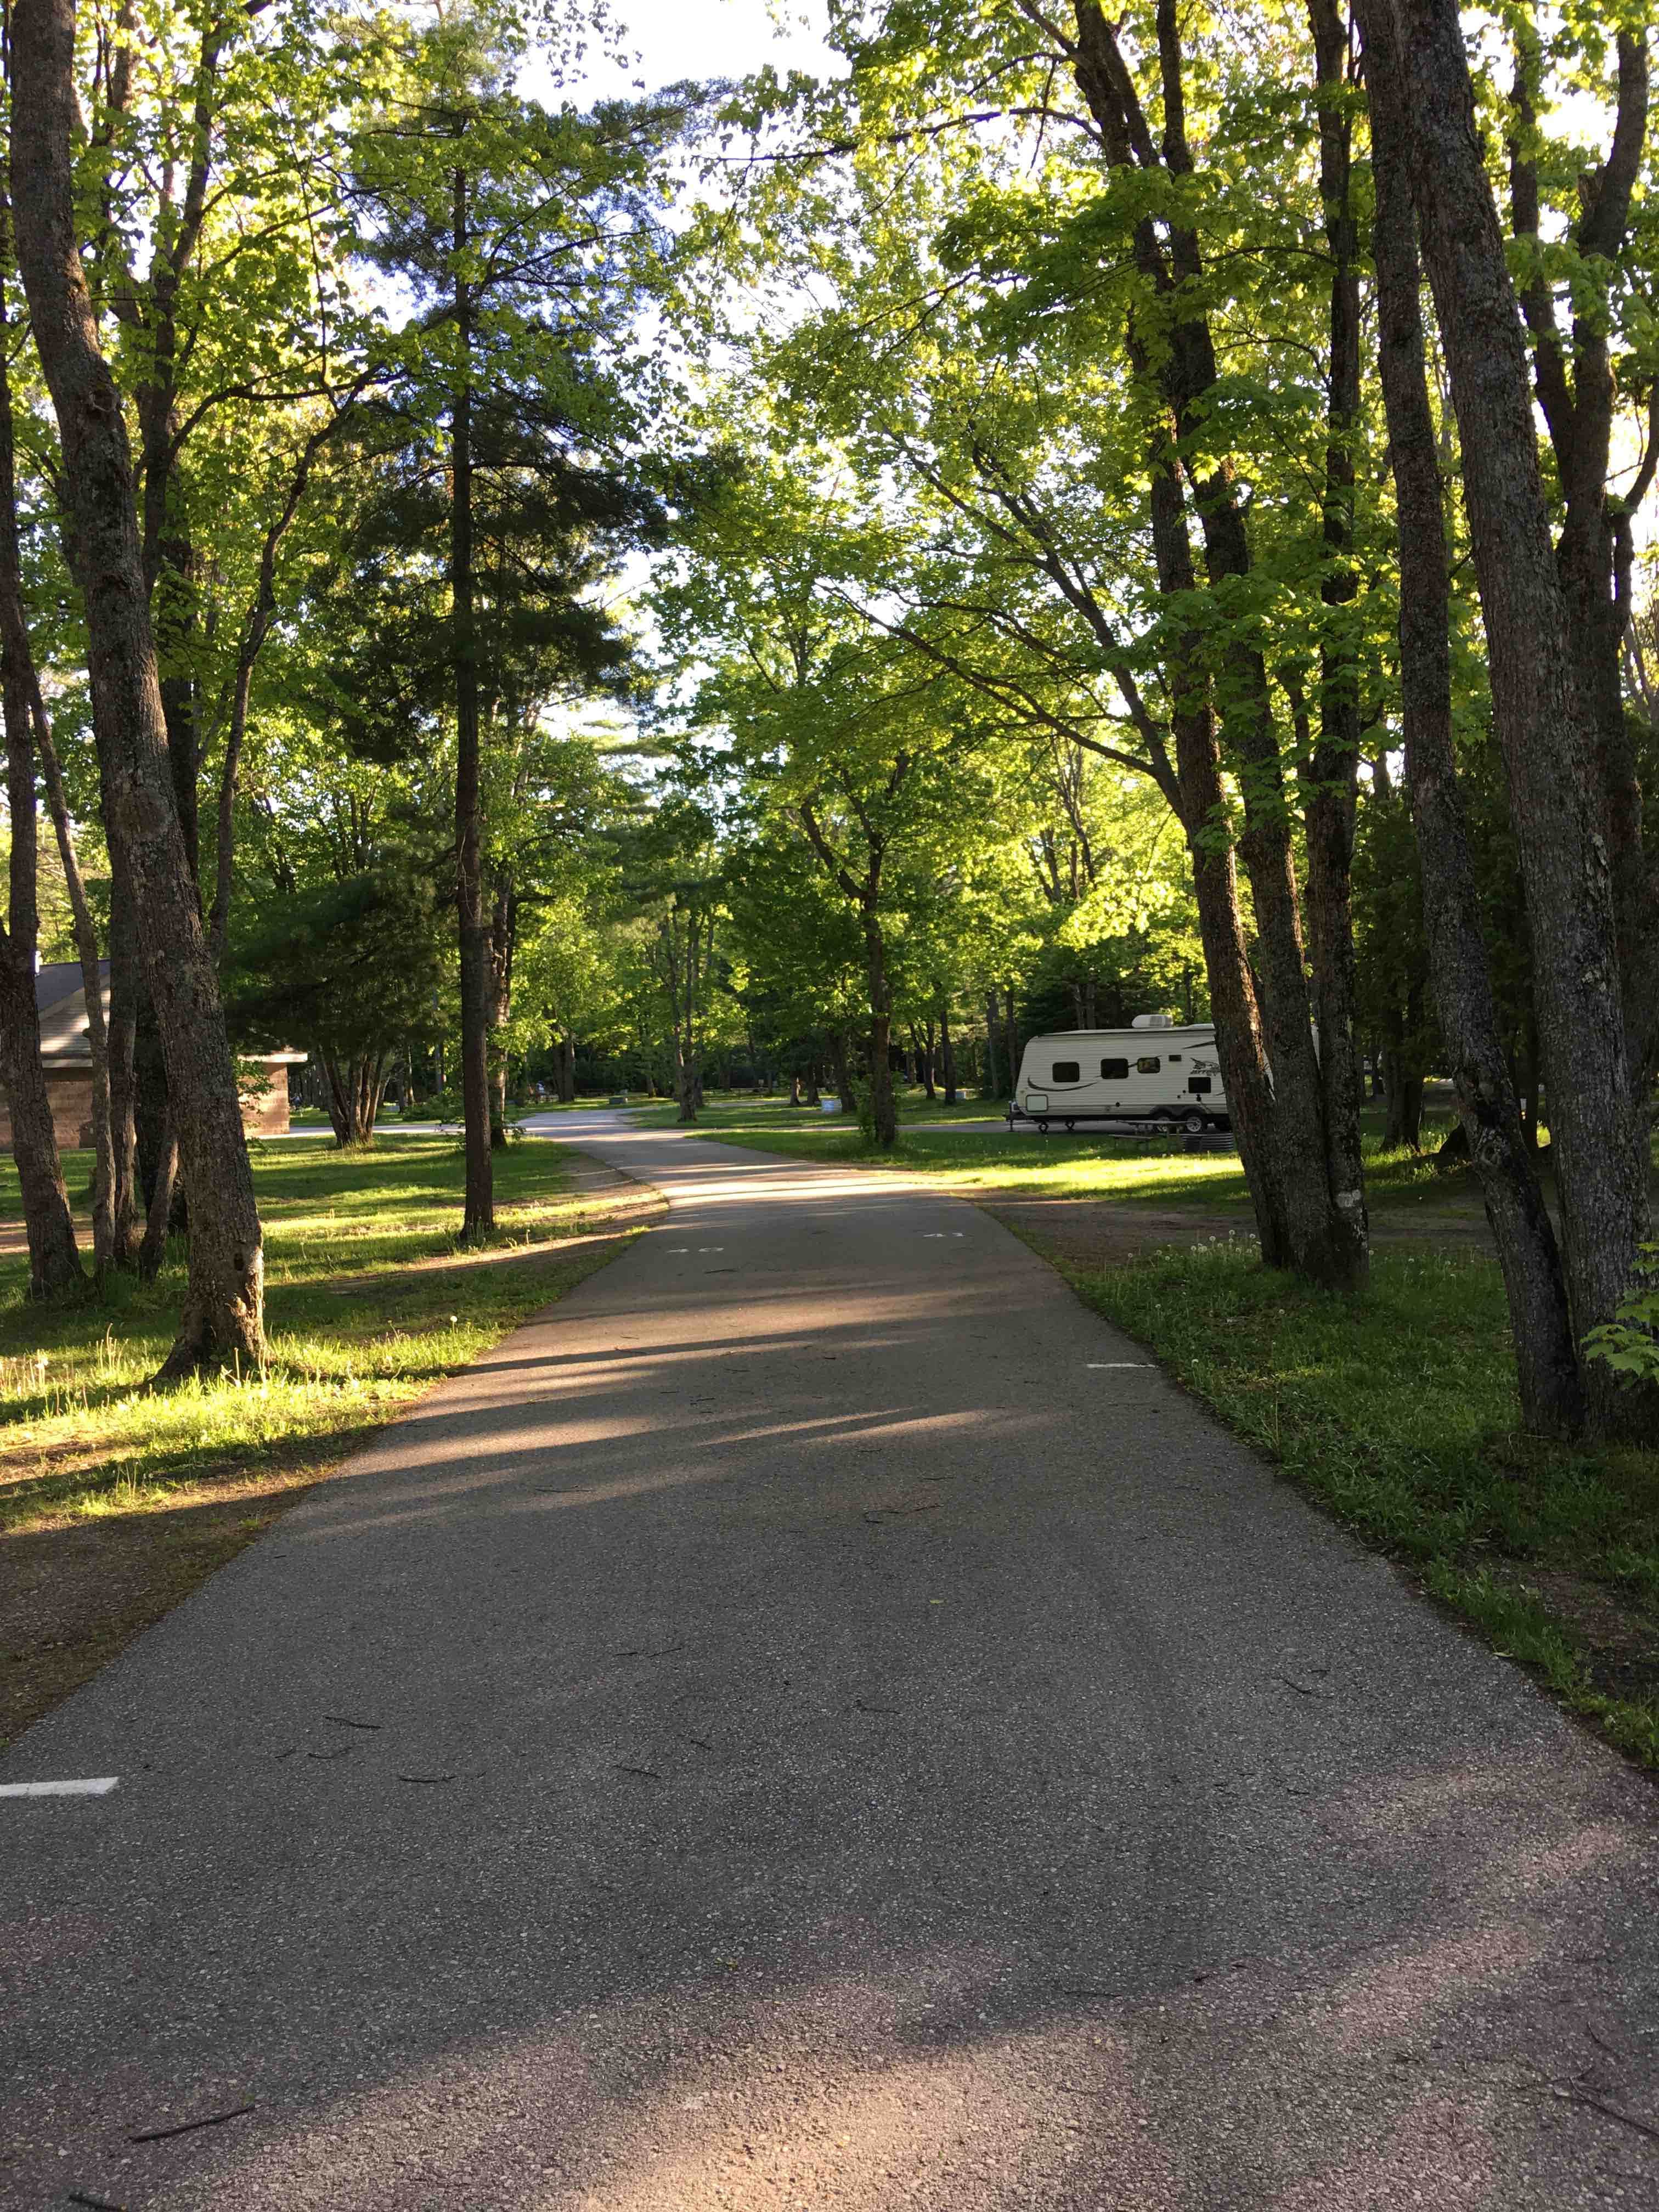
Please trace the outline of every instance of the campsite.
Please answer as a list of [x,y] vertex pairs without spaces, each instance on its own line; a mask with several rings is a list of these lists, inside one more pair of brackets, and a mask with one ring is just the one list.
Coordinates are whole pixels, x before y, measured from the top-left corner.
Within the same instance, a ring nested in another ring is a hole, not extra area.
[[1651,10],[1247,0],[984,0],[974,9],[734,0],[204,6],[15,0],[0,63],[8,179],[0,251],[0,2212],[1547,2212],[1648,2203],[1659,2187],[1659,368]]

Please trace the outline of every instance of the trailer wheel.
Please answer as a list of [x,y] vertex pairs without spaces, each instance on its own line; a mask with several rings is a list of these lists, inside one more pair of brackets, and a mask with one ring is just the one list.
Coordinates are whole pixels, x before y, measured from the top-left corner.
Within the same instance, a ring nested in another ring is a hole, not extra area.
[[1039,1119],[1036,1123],[1036,1127],[1040,1133],[1048,1134],[1049,1128],[1049,1122],[1045,1119]]
[[1067,1133],[1074,1132],[1075,1127],[1075,1121],[1072,1119],[1065,1119],[1063,1125],[1064,1128]]
[[1183,1117],[1182,1125],[1184,1131],[1190,1135],[1202,1134],[1207,1127],[1206,1117],[1200,1110],[1194,1109],[1188,1111]]

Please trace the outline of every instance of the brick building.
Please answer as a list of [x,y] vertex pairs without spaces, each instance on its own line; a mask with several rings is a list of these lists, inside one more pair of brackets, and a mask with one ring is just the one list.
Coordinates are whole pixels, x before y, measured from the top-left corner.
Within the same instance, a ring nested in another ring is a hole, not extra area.
[[[36,972],[35,987],[41,1034],[41,1050],[59,1148],[67,1150],[90,1145],[91,1079],[86,1003],[78,963],[43,964]],[[267,1085],[255,1097],[244,1086],[243,1124],[250,1135],[279,1134],[289,1129],[289,1066],[303,1063],[307,1055],[296,1051],[252,1055],[240,1062],[243,1068],[257,1067]],[[9,1103],[0,1084],[0,1145],[9,1147],[11,1137]],[[100,963],[106,1011],[108,1004],[108,962]]]

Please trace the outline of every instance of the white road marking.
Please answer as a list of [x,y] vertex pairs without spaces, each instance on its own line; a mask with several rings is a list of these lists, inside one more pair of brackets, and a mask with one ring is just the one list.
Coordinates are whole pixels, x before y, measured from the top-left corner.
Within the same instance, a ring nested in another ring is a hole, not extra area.
[[696,1248],[699,1253],[722,1252],[726,1249],[722,1246],[709,1246]]
[[52,1796],[100,1796],[109,1793],[118,1785],[118,1776],[99,1777],[0,1784],[0,1797],[30,1797]]
[[1154,1363],[1125,1362],[1109,1362],[1106,1363],[1087,1363],[1089,1369],[1092,1371],[1101,1371],[1130,1370],[1139,1371],[1149,1371]]

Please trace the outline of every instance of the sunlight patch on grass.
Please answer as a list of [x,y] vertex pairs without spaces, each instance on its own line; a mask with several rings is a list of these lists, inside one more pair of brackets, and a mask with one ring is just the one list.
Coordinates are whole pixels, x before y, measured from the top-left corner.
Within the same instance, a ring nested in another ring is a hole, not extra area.
[[[456,1250],[462,1156],[452,1140],[410,1139],[380,1152],[341,1153],[328,1142],[252,1148],[267,1243],[268,1364],[263,1377],[196,1376],[164,1393],[144,1388],[166,1356],[184,1287],[182,1250],[153,1285],[112,1279],[101,1302],[42,1306],[26,1300],[27,1264],[20,1259],[0,1262],[0,1530],[21,1530],[131,1510],[195,1480],[275,1472],[341,1455],[437,1381],[470,1364],[526,1315],[550,1303],[616,1249],[592,1193],[573,1194],[567,1158],[551,1143],[524,1144],[496,1157],[501,1250],[557,1241],[562,1249],[517,1265]],[[603,1246],[565,1243],[597,1229],[606,1236]]]

